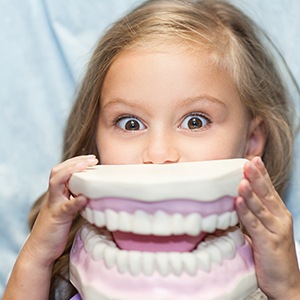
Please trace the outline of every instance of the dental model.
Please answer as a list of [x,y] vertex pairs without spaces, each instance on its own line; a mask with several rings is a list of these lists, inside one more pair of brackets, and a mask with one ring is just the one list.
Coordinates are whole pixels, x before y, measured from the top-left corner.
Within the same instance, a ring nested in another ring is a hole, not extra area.
[[194,300],[237,300],[244,299],[258,288],[251,248],[244,238],[243,232],[237,227],[238,219],[234,206],[234,200],[237,195],[237,188],[243,176],[243,167],[245,159],[224,160],[158,165],[104,165],[93,167],[72,176],[69,183],[70,191],[76,195],[81,194],[89,198],[89,203],[81,215],[89,222],[81,228],[75,239],[70,257],[70,279],[83,300],[102,300],[106,299],[131,300],[181,300],[185,299]]

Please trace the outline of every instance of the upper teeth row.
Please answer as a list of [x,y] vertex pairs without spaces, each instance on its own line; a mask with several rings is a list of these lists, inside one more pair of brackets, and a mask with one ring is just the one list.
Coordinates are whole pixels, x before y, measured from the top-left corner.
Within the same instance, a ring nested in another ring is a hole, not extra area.
[[99,233],[98,229],[88,224],[81,229],[80,236],[84,243],[85,250],[90,253],[95,261],[103,260],[107,268],[111,268],[116,267],[120,273],[129,273],[134,276],[141,274],[148,276],[152,276],[154,272],[158,272],[160,275],[165,276],[170,273],[179,276],[182,272],[186,272],[191,275],[195,275],[198,269],[209,272],[213,264],[221,265],[224,259],[232,259],[235,257],[236,249],[244,244],[244,238],[242,232],[238,229],[232,229],[228,231],[222,236],[217,237],[213,236],[207,237],[204,242],[200,243],[197,249],[192,252],[155,252],[157,253],[121,250],[117,248],[113,241],[109,239],[104,235]]
[[106,226],[109,231],[116,231],[131,232],[136,234],[164,236],[188,234],[192,236],[196,236],[203,232],[213,233],[217,229],[225,230],[230,227],[235,225],[239,222],[236,211],[226,212],[220,215],[214,214],[204,217],[203,217],[198,213],[192,213],[187,215],[183,215],[179,213],[169,214],[161,210],[156,211],[153,215],[141,210],[137,210],[132,214],[125,211],[116,212],[116,211],[109,209],[102,211],[98,211],[87,207],[83,210],[81,214],[90,223],[100,227]]

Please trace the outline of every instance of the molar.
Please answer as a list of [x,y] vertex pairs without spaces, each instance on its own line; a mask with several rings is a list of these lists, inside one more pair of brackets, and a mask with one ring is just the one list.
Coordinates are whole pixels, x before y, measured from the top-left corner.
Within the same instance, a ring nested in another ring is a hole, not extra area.
[[226,230],[229,227],[231,219],[231,212],[226,212],[224,213],[218,217],[217,228],[222,230]]

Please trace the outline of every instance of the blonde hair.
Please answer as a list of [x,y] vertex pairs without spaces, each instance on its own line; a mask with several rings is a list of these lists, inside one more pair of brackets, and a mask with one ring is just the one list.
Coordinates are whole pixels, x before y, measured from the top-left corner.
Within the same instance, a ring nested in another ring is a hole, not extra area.
[[[68,121],[65,133],[63,160],[79,155],[92,153],[99,157],[96,145],[96,125],[98,121],[100,108],[101,88],[107,72],[111,64],[124,49],[144,47],[157,47],[162,43],[183,46],[192,49],[200,48],[209,51],[216,65],[228,72],[236,84],[240,97],[251,117],[259,116],[263,119],[267,138],[263,159],[276,188],[282,196],[288,180],[293,153],[293,141],[291,105],[288,94],[271,55],[262,41],[264,36],[255,24],[241,11],[226,1],[216,0],[150,0],[142,4],[122,19],[114,24],[99,42],[90,61]],[[83,221],[77,216],[74,222],[68,245],[63,255],[57,261],[54,267],[51,295],[50,299],[55,299],[55,291],[64,290],[68,277],[68,270],[67,263],[71,245],[75,233]],[[74,292],[70,289],[66,295]]]

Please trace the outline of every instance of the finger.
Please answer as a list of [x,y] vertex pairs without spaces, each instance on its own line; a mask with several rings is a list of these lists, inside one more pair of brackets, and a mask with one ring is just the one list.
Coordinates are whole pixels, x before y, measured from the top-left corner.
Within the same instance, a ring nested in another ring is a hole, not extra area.
[[62,211],[63,212],[65,216],[72,216],[83,208],[85,207],[88,202],[88,199],[85,197],[81,195],[77,197],[70,197],[70,201],[66,201],[64,204]]
[[98,161],[94,155],[90,155],[82,157],[71,159],[59,165],[52,170],[49,182],[49,189],[53,193],[58,193],[66,196],[64,197],[69,197],[69,192],[66,185],[70,178],[73,173],[79,172],[85,169],[90,166],[96,165]]
[[244,173],[246,177],[250,183],[253,191],[261,200],[273,214],[277,216],[281,214],[281,210],[283,207],[283,203],[280,197],[276,191],[266,170],[260,158],[257,157],[251,161],[247,162],[244,167]]
[[268,231],[275,232],[278,226],[276,218],[270,211],[267,207],[253,191],[250,183],[247,179],[243,179],[240,184],[238,189],[239,195],[243,200],[247,206],[248,210],[252,213],[253,217],[257,218],[259,221]]
[[[247,232],[251,238],[252,242],[265,242],[263,240],[265,236],[265,234],[263,234],[266,230],[265,228],[260,221],[253,213],[248,207],[245,200],[244,201],[243,197],[240,196],[236,198],[236,210],[238,214],[240,220],[243,225],[246,229]],[[258,235],[257,232],[261,232]],[[260,241],[259,241],[260,237],[262,240]]]
[[50,176],[54,176],[61,171],[69,166],[76,164],[84,163],[84,162],[89,160],[93,161],[96,157],[92,154],[93,155],[83,155],[74,157],[66,160],[55,166],[51,171],[51,172]]

